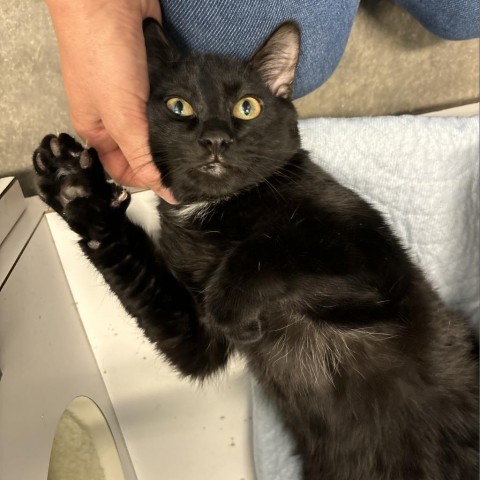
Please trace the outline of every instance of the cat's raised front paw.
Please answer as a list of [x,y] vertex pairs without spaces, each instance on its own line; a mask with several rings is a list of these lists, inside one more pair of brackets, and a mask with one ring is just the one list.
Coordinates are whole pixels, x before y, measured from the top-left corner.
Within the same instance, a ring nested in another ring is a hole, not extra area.
[[130,196],[126,190],[113,183],[107,182],[103,168],[94,149],[86,149],[69,135],[62,132],[58,137],[54,135],[47,135],[33,154],[33,164],[38,176],[39,193],[45,202],[65,218],[73,230],[83,236],[93,240],[99,240],[98,236],[108,228],[113,217],[124,214],[129,202]]

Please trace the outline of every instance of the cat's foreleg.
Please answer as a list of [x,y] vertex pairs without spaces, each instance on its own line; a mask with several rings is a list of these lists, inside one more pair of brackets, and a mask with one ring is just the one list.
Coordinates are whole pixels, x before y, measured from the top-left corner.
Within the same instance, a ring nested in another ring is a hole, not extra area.
[[312,317],[329,316],[338,306],[365,311],[369,309],[378,310],[383,304],[383,298],[375,286],[354,274],[340,274],[332,270],[324,260],[329,254],[328,250],[319,255],[317,242],[302,241],[298,239],[309,235],[287,231],[274,242],[268,234],[252,238],[240,245],[229,254],[217,270],[206,290],[206,305],[207,317],[234,342],[254,342],[262,337],[261,312],[275,305],[287,304]]
[[234,342],[250,343],[258,340],[263,334],[259,316],[261,309],[266,307],[268,303],[284,295],[285,285],[283,278],[294,268],[289,259],[278,245],[273,248],[269,237],[252,239],[240,245],[224,259],[222,263],[215,273],[206,290],[205,301],[205,306],[208,318]]
[[69,135],[62,134],[58,137],[52,135],[46,136],[32,158],[37,172],[40,194],[46,202],[60,214],[74,231],[80,235],[80,246],[93,265],[97,268],[130,315],[136,318],[138,324],[153,343],[182,374],[194,377],[204,377],[226,364],[230,348],[224,336],[213,336],[198,322],[195,302],[187,290],[173,277],[156,251],[150,238],[141,228],[129,221],[125,213],[130,199],[129,194],[119,186],[106,181],[104,172],[94,149],[86,150]]

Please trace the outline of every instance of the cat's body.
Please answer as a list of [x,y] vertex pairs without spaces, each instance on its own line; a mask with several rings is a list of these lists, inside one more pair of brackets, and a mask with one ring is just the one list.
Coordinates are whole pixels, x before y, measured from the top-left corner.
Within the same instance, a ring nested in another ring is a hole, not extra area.
[[[216,205],[201,204],[194,208],[161,207],[162,230],[161,247],[169,267],[196,295],[199,304],[203,304],[213,276],[230,251],[240,249],[253,238],[262,238],[262,250],[249,267],[240,263],[246,271],[236,270],[239,283],[226,287],[233,300],[243,285],[242,274],[252,278],[262,277],[262,268],[268,272],[259,282],[272,282],[267,288],[279,292],[279,297],[270,303],[266,298],[260,312],[263,335],[258,341],[236,345],[246,359],[250,370],[270,397],[275,400],[290,427],[301,441],[301,452],[315,452],[316,459],[307,478],[332,479],[468,479],[469,463],[475,461],[477,427],[475,395],[475,373],[469,328],[463,320],[446,311],[419,271],[413,267],[376,212],[310,162],[306,154],[299,154],[294,182],[281,176],[240,196]],[[347,273],[358,279],[366,264],[355,264],[360,257],[372,266],[378,261],[378,270],[361,284],[342,283],[341,276]],[[283,264],[271,266],[268,252],[281,256]],[[383,246],[389,258],[383,264],[378,252]],[[288,282],[280,278],[282,269],[290,270]],[[370,238],[372,228],[379,232],[379,239]],[[466,447],[472,458],[462,460]],[[456,453],[452,446],[457,443],[464,443]],[[327,274],[326,286],[319,278]],[[438,464],[440,458],[446,459],[446,465]],[[356,251],[363,242],[362,253]]]
[[[152,153],[165,181],[181,204],[160,203],[161,233],[154,242],[125,216],[127,201],[118,188],[106,183],[93,150],[88,151],[94,165],[87,164],[82,148],[68,136],[46,137],[34,157],[42,195],[82,237],[81,247],[152,342],[183,375],[204,379],[225,366],[232,351],[239,351],[264,391],[278,406],[297,443],[306,480],[472,480],[478,476],[478,395],[477,368],[471,332],[463,319],[447,311],[419,270],[414,266],[377,211],[314,164],[300,148],[294,110],[287,98],[291,82],[288,65],[275,76],[270,59],[273,51],[295,42],[296,29],[289,23],[273,35],[248,66],[243,62],[207,57],[181,59],[169,49],[160,31],[151,30],[149,56],[160,61],[164,77],[152,91],[149,112]],[[56,175],[60,161],[71,174]],[[285,61],[299,52],[282,52]],[[255,113],[259,120],[236,117]]]

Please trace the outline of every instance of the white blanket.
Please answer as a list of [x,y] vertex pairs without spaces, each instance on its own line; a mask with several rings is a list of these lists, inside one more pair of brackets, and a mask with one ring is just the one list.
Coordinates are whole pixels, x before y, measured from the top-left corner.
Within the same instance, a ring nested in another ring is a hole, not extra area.
[[[455,118],[401,116],[351,119],[312,119],[299,122],[303,147],[311,152],[312,159],[337,178],[340,182],[356,191],[383,213],[401,240],[408,248],[414,261],[420,266],[448,305],[466,313],[478,330],[480,320],[479,205],[479,121],[477,117]],[[253,400],[254,456],[258,480],[294,480],[300,478],[300,465],[293,454],[292,443],[274,408],[263,396],[258,386],[253,385]]]

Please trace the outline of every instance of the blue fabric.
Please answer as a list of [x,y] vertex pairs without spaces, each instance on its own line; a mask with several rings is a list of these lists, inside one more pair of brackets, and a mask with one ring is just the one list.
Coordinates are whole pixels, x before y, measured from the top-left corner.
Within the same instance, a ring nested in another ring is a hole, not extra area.
[[257,50],[272,31],[282,22],[293,19],[298,22],[302,30],[302,45],[295,86],[295,97],[301,97],[324,83],[334,70],[343,54],[357,8],[359,0],[325,0],[321,2],[317,0],[277,0],[273,1],[253,0],[232,1],[214,0],[199,1],[161,0],[165,28],[177,46],[187,51],[203,52],[212,52],[244,58],[249,58]]
[[[215,0],[161,0],[165,28],[176,45],[183,51],[210,52],[246,58],[250,57],[274,28],[284,21],[294,19],[302,28],[302,46],[294,92],[295,99],[305,95],[324,83],[334,71],[344,51],[358,6],[359,0],[245,0],[237,1]],[[451,39],[465,39],[480,36],[480,0],[397,0],[398,4],[404,7],[426,27],[439,36]]]
[[[310,119],[299,122],[303,147],[310,151],[314,160],[345,185],[356,191],[382,212],[416,263],[420,266],[443,299],[450,307],[465,313],[478,333],[480,322],[480,211],[478,157],[479,151],[479,117],[463,118],[450,118],[401,116],[393,117],[338,119]],[[268,401],[258,385],[253,383],[252,415],[255,466],[257,480],[300,480],[301,467],[293,443],[274,405]]]
[[438,36],[446,39],[455,40],[461,40],[475,38],[480,36],[480,0],[394,0],[400,5],[408,11],[426,28]]

